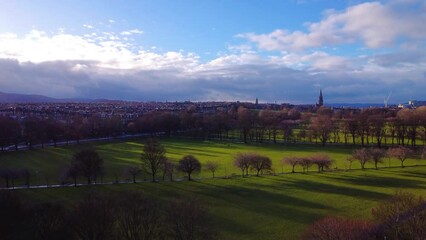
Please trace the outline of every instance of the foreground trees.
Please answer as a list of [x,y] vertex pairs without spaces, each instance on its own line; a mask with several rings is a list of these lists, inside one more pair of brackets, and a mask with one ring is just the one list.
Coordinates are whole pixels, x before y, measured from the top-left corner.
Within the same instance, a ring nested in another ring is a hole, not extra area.
[[420,197],[415,196],[414,194],[403,192],[397,192],[392,198],[379,204],[377,208],[372,209],[372,215],[374,216],[375,222],[360,220],[349,219],[340,217],[328,216],[313,223],[307,228],[303,236],[304,239],[315,240],[321,239],[325,240],[336,239],[354,239],[352,240],[362,239],[425,239],[426,235],[426,201]]
[[166,152],[164,147],[157,139],[149,138],[144,145],[142,154],[141,155],[142,167],[145,171],[151,175],[153,183],[154,181],[155,183],[157,173],[159,170],[163,161],[165,160],[165,154]]

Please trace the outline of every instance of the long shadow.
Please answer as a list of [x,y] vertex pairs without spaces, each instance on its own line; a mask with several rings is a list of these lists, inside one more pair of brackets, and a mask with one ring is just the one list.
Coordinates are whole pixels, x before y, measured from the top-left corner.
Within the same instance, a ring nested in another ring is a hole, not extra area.
[[[388,197],[389,195],[377,192],[361,189],[349,187],[323,183],[306,180],[296,180],[288,179],[285,184],[285,188],[286,187],[303,190],[311,192],[338,194],[353,197],[360,197],[366,199],[379,200]],[[281,181],[277,179],[276,181]]]
[[[420,189],[425,187],[425,183],[421,181],[408,179],[398,178],[394,177],[374,176],[370,176],[366,175],[362,176],[351,176],[347,175],[343,177],[335,176],[324,176],[327,178],[331,179],[335,181],[336,180],[347,183],[357,186],[382,187],[399,188],[416,188]],[[422,175],[423,177],[426,175]]]

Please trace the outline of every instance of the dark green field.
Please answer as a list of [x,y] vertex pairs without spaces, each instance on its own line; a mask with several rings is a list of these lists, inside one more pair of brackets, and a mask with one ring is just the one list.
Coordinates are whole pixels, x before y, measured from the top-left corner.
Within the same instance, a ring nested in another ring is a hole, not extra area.
[[[19,194],[29,201],[50,201],[71,203],[81,197],[86,192],[95,190],[107,193],[113,193],[128,190],[137,191],[163,202],[179,196],[197,196],[207,205],[212,216],[214,226],[219,232],[220,239],[297,239],[306,227],[314,221],[326,215],[336,215],[367,219],[371,218],[371,208],[392,195],[398,190],[405,190],[420,195],[426,196],[426,166],[412,166],[424,163],[413,159],[407,160],[405,169],[399,167],[399,161],[391,159],[391,168],[383,168],[389,164],[382,164],[380,170],[374,170],[372,164],[368,165],[369,169],[365,170],[338,171],[317,173],[314,167],[306,174],[301,173],[291,174],[289,166],[284,166],[284,175],[241,178],[237,176],[230,179],[211,179],[209,172],[202,171],[198,176],[205,179],[192,182],[171,182],[126,184],[114,185],[16,190]],[[310,155],[321,152],[328,154],[336,161],[335,166],[339,169],[347,168],[345,160],[354,149],[347,147],[323,147],[312,145],[252,145],[188,141],[170,139],[161,141],[165,144],[169,157],[177,160],[186,154],[192,154],[204,162],[211,160],[219,162],[220,166],[217,176],[240,174],[239,170],[232,165],[232,156],[239,152],[256,152],[267,155],[272,159],[276,173],[281,173],[282,169],[281,159],[286,156]],[[31,170],[38,183],[42,184],[47,176],[52,183],[56,183],[59,176],[58,172],[69,162],[73,153],[86,146],[81,145],[61,148],[51,148],[13,153],[0,154],[0,166],[20,168],[25,167]],[[121,173],[126,165],[140,163],[139,158],[142,147],[141,141],[128,141],[130,142],[100,143],[91,146],[98,150],[105,161],[106,174],[105,181],[112,181],[114,172]],[[359,163],[354,162],[352,168],[359,168]]]

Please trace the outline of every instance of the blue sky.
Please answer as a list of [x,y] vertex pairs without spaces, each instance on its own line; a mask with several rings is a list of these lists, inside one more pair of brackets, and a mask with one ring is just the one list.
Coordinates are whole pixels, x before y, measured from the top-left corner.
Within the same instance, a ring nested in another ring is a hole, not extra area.
[[356,1],[307,0],[267,1],[232,1],[228,0],[204,1],[167,1],[163,0],[147,1],[18,1],[0,0],[0,91],[22,93],[41,94],[53,97],[71,97],[107,98],[130,100],[194,100],[233,100],[252,101],[257,98],[264,102],[315,103],[319,89],[323,89],[325,102],[361,102],[380,103],[392,91],[391,102],[405,102],[411,99],[425,99],[423,91],[426,86],[426,26],[426,2],[419,0]]

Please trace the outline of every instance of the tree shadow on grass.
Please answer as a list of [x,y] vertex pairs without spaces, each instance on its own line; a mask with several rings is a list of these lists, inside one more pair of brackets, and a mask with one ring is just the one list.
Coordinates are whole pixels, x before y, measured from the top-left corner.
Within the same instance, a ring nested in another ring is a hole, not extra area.
[[282,183],[281,184],[288,188],[292,188],[305,191],[312,192],[335,194],[343,195],[351,197],[355,197],[367,199],[378,200],[388,197],[389,195],[373,191],[355,188],[344,186],[339,186],[334,184],[330,184],[318,182],[311,180],[303,180],[287,179],[283,184],[283,180],[275,179],[273,180],[277,181]]
[[425,183],[421,181],[416,180],[399,178],[395,177],[375,176],[368,175],[358,176],[350,176],[348,175],[343,177],[341,176],[324,176],[327,178],[351,184],[357,186],[375,187],[392,188],[408,188],[421,189],[425,187]]

